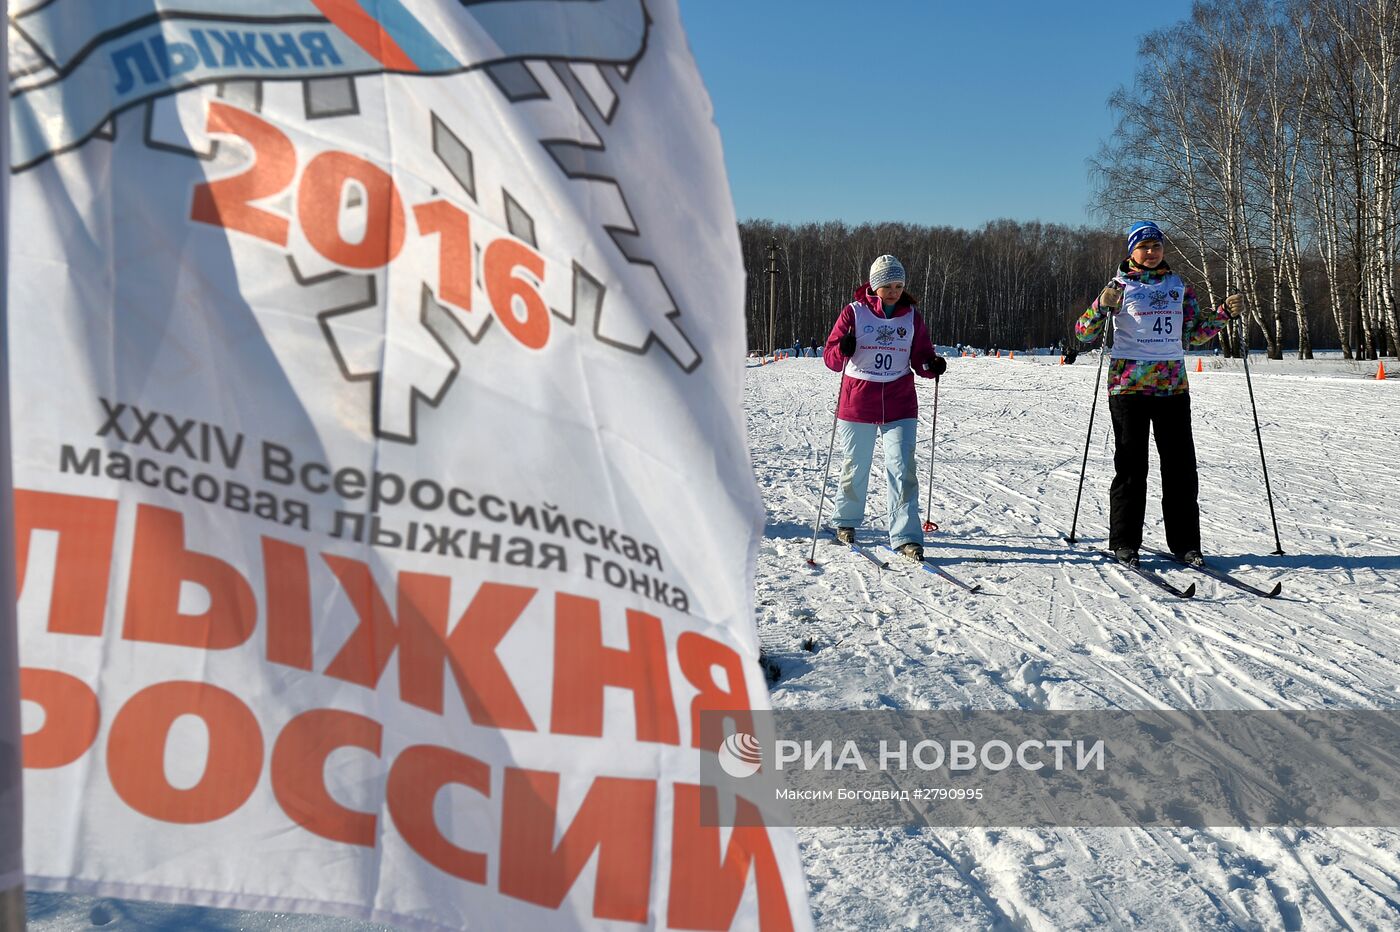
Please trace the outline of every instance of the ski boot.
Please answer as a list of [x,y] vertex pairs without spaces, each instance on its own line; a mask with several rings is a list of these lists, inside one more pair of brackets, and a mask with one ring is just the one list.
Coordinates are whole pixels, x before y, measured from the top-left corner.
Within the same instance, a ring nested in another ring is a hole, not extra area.
[[847,545],[855,545],[855,533],[854,528],[848,527],[835,527],[834,532],[835,538],[839,543]]
[[1121,563],[1135,567],[1140,565],[1139,553],[1136,548],[1120,547],[1113,550],[1114,557]]
[[897,551],[902,555],[916,562],[921,562],[923,559],[923,550],[922,546],[916,543],[910,542],[901,546]]

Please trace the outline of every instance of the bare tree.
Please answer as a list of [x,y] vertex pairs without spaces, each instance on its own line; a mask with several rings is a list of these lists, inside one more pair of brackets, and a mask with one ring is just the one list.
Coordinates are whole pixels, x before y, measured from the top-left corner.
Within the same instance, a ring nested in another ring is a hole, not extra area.
[[[1291,338],[1304,358],[1318,341],[1336,341],[1345,354],[1382,352],[1398,331],[1395,238],[1400,223],[1400,37],[1400,0],[1199,0],[1186,20],[1143,37],[1136,80],[1109,98],[1118,126],[1092,163],[1098,186],[1094,202],[1099,214],[1114,223],[1147,216],[1165,223],[1181,263],[1213,306],[1221,293],[1238,290],[1248,295],[1251,323],[1259,323],[1269,355],[1278,358]],[[1237,351],[1222,334],[1226,352]]]

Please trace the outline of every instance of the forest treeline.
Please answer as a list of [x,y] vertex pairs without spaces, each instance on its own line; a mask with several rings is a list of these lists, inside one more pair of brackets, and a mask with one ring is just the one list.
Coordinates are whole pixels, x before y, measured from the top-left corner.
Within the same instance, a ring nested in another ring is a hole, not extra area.
[[[1341,348],[1346,358],[1397,354],[1396,270],[1400,171],[1400,0],[1211,0],[1194,4],[1190,18],[1141,39],[1136,80],[1109,99],[1118,126],[1091,162],[1096,188],[1091,209],[1104,220],[1100,229],[998,219],[976,230],[897,223],[851,226],[839,222],[787,225],[757,219],[739,224],[748,282],[746,308],[749,348],[759,350],[822,338],[876,256],[890,252],[901,259],[937,342],[1022,348],[1056,343],[1111,275],[1122,254],[1123,230],[1134,219],[1157,220],[1168,236],[1168,259],[1211,307],[1236,290],[1249,298],[1248,343],[1279,359],[1287,350],[1309,357],[1313,347]],[[770,340],[769,243],[777,245],[776,332]],[[1239,350],[1233,330],[1221,338],[1226,353]]]
[[[748,281],[746,313],[749,349],[765,350],[825,340],[838,313],[866,277],[872,260],[886,252],[900,258],[936,343],[1017,348],[1050,345],[1068,335],[1075,314],[1084,309],[1112,275],[1120,256],[1123,238],[1115,233],[1059,225],[998,220],[977,231],[893,223],[850,226],[837,222],[791,226],[758,220],[740,223],[740,235]],[[770,300],[767,246],[777,243],[776,338],[769,346]]]

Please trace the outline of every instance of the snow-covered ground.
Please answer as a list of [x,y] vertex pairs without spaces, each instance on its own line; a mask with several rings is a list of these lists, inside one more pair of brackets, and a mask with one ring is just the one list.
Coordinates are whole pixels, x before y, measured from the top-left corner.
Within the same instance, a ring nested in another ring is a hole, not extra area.
[[[928,539],[929,553],[990,593],[972,596],[912,567],[881,571],[828,543],[818,544],[818,569],[807,566],[839,378],[816,359],[789,359],[748,369],[745,395],[755,472],[769,512],[756,581],[756,621],[766,657],[777,670],[773,704],[790,709],[1396,708],[1400,694],[1400,379],[1374,382],[1375,363],[1259,359],[1251,367],[1285,556],[1268,555],[1274,545],[1245,381],[1238,363],[1207,356],[1191,387],[1206,550],[1220,565],[1258,582],[1283,581],[1283,597],[1268,602],[1175,569],[1170,577],[1199,584],[1196,600],[1180,602],[1060,541],[1069,528],[1095,377],[1095,356],[1062,368],[1056,356],[952,360],[940,391],[931,514],[943,529]],[[989,829],[801,829],[800,834],[818,926],[825,929],[1065,928],[1393,928],[1400,924],[1400,830]],[[180,930],[189,929],[365,930],[383,927],[338,920],[182,909],[86,898],[31,895],[31,930]],[[1103,544],[1111,467],[1106,406],[1099,403],[1078,530],[1086,544]],[[922,383],[921,485],[927,495],[933,383]],[[875,476],[863,542],[883,536],[883,483]],[[1147,540],[1161,542],[1161,518],[1149,501]]]
[[[1198,583],[1197,599],[1183,603],[1060,541],[1071,525],[1097,357],[1060,367],[1058,357],[953,359],[940,388],[931,513],[942,529],[928,539],[928,553],[993,594],[969,595],[913,567],[882,571],[829,543],[818,544],[818,570],[806,567],[839,379],[814,358],[750,368],[746,396],[755,469],[769,512],[756,583],[759,637],[778,674],[772,697],[777,708],[1012,709],[1186,708],[1229,709],[1395,708],[1400,698],[1400,384],[1365,380],[1377,363],[1253,359],[1251,371],[1285,556],[1269,556],[1275,545],[1241,363],[1206,357],[1191,382],[1205,549],[1217,563],[1254,581],[1284,583],[1283,597],[1268,602],[1182,570],[1166,570],[1175,581]],[[887,829],[799,829],[818,927],[834,929],[1170,927],[1187,928],[1393,928],[1400,924],[1400,832],[1387,830]],[[1077,534],[1086,544],[1104,545],[1111,464],[1106,405],[1099,404]],[[878,448],[863,542],[884,540],[884,496]],[[927,481],[933,386],[922,382],[921,487]],[[1161,516],[1150,490],[1147,541],[1162,545]]]

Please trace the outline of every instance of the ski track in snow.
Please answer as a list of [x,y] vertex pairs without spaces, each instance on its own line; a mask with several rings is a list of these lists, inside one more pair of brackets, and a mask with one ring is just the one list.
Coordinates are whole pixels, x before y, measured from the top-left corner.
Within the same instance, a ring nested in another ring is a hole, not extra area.
[[[839,380],[819,359],[795,359],[748,369],[745,396],[755,473],[767,507],[767,524],[758,562],[756,620],[765,658],[781,670],[771,695],[781,709],[1275,709],[1400,707],[1400,539],[1395,531],[1400,492],[1400,384],[1362,380],[1367,364],[1331,359],[1250,362],[1284,555],[1276,555],[1245,379],[1239,363],[1206,357],[1207,372],[1190,374],[1205,550],[1215,564],[1265,588],[1281,579],[1283,596],[1267,601],[1170,564],[1150,563],[1177,585],[1197,584],[1195,600],[1177,600],[1092,553],[1105,544],[1112,457],[1107,407],[1099,400],[1074,548],[1062,541],[1070,528],[1098,359],[1092,355],[1067,368],[1056,357],[952,359],[940,389],[931,514],[942,530],[928,536],[926,553],[989,594],[969,594],[896,558],[885,572],[824,540],[817,544],[817,568],[807,567]],[[1209,929],[1390,928],[1400,925],[1400,832],[1376,829],[799,829],[814,911],[821,929],[861,929],[1168,927]],[[861,544],[885,543],[883,469],[878,444]],[[920,381],[920,507],[928,495],[932,384]],[[1165,550],[1153,451],[1145,543]],[[822,514],[832,512],[830,480]]]

